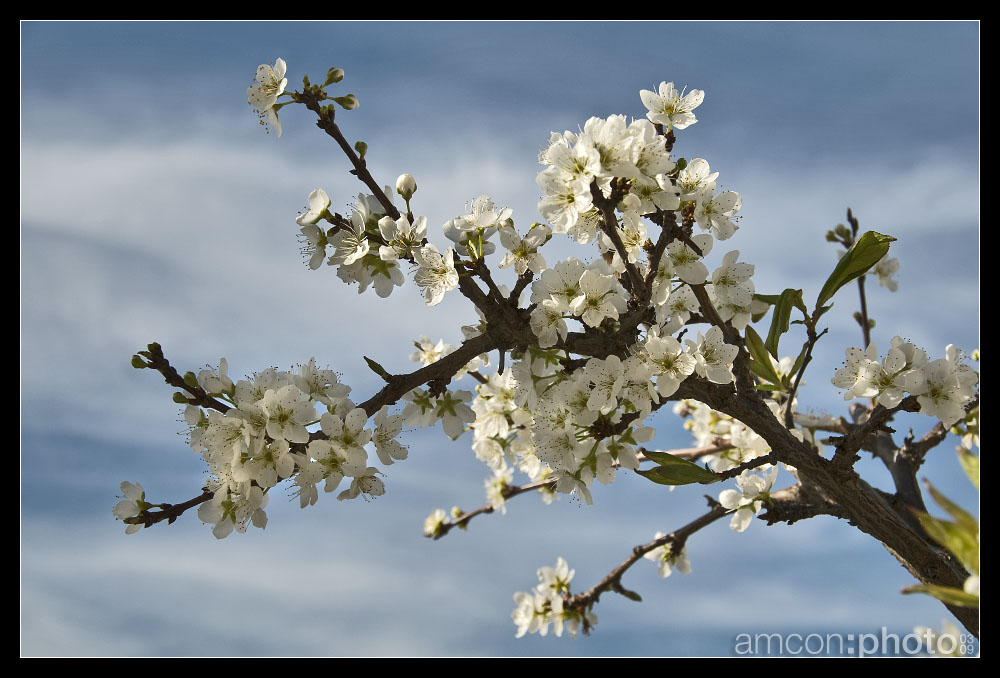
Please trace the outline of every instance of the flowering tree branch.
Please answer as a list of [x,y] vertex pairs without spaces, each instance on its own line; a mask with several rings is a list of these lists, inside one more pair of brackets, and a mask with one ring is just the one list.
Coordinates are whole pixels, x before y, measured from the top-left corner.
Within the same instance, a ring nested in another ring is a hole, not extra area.
[[[642,546],[586,593],[571,595],[566,561],[539,570],[540,586],[515,596],[517,634],[593,626],[593,606],[606,590],[639,599],[621,584],[622,575],[641,557],[657,559],[661,574],[689,567],[684,549],[688,536],[728,514],[731,530],[745,531],[756,515],[769,524],[833,514],[875,538],[926,587],[967,588],[978,566],[961,547],[943,548],[913,509],[924,508],[914,474],[928,451],[978,407],[978,376],[949,345],[946,358],[931,362],[923,351],[896,336],[884,361],[871,341],[863,276],[875,271],[881,284],[894,267],[883,263],[893,237],[860,230],[853,214],[826,237],[847,247],[809,313],[797,288],[775,295],[758,294],[751,278],[756,268],[730,250],[713,273],[704,262],[715,244],[735,236],[742,200],[735,191],[719,191],[706,159],[672,159],[676,131],[692,125],[704,91],[678,91],[670,82],[640,93],[647,119],[591,118],[577,133],[553,133],[539,158],[546,167],[535,179],[545,195],[537,207],[544,220],[519,233],[508,210],[482,195],[441,229],[452,244],[442,252],[427,237],[426,217],[414,215],[415,178],[403,173],[395,183],[405,214],[367,169],[365,143],[350,144],[335,121],[335,108],[357,109],[355,95],[335,96],[326,89],[344,79],[342,69],[331,68],[322,87],[303,79],[302,92],[286,92],[285,63],[259,67],[247,99],[280,136],[279,108],[299,103],[318,117],[317,126],[336,142],[371,195],[361,193],[349,218],[330,211],[330,197],[320,188],[309,194],[307,211],[297,217],[310,270],[335,264],[340,280],[385,297],[405,283],[404,262],[428,307],[455,289],[479,312],[480,324],[462,328],[466,340],[456,349],[421,337],[411,358],[422,366],[407,374],[391,374],[371,358],[363,357],[385,386],[358,405],[333,371],[317,368],[313,359],[295,371],[265,370],[234,384],[224,359],[218,369],[179,375],[155,344],[132,358],[134,367],[155,369],[180,392],[192,448],[208,463],[209,479],[197,497],[178,505],[148,503],[141,485],[126,482],[113,513],[133,532],[194,508],[218,538],[267,524],[268,493],[281,481],[292,482],[303,509],[317,502],[320,482],[328,493],[348,481],[338,500],[381,495],[386,490],[371,454],[384,466],[407,459],[407,449],[395,440],[403,429],[440,425],[452,440],[470,432],[473,451],[495,474],[487,484],[488,504],[448,519],[440,509],[427,518],[425,533],[435,539],[529,490],[575,495],[590,504],[593,480],[609,485],[624,468],[662,486],[735,480],[703,516]],[[816,344],[828,331],[817,326],[839,288],[858,280],[865,348],[847,350],[845,365],[831,382],[852,398],[870,398],[872,409],[854,408],[855,420],[798,416],[796,396]],[[648,421],[665,403],[681,401],[674,412],[695,418],[697,447],[665,452],[642,447],[657,434]],[[922,412],[942,422],[920,440],[895,446],[888,423],[901,411]],[[853,467],[861,449],[875,452],[894,476],[895,495],[871,487]],[[597,246],[600,257],[547,262],[539,251],[556,234]],[[777,358],[792,308],[802,311],[807,337],[796,360]],[[497,236],[505,252],[498,268],[511,267],[517,277],[509,292],[488,263]],[[799,484],[771,493],[780,462],[794,468]],[[945,603],[971,632],[979,633],[976,609]],[[814,440],[816,430],[835,432],[833,459],[826,459]],[[499,353],[495,374],[481,371],[492,351]],[[773,305],[770,330],[753,329]],[[466,374],[476,391],[451,389]],[[709,328],[691,339],[687,328],[698,323]],[[965,437],[978,440],[977,413]],[[660,227],[654,241],[648,237],[647,222]],[[515,469],[531,481],[512,485]]]

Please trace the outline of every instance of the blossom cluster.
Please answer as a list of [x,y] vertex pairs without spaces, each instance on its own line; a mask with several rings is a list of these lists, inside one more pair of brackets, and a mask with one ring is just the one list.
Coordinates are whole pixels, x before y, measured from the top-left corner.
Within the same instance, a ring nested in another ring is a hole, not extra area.
[[565,597],[570,595],[569,584],[575,574],[575,570],[570,570],[566,561],[560,557],[555,567],[542,567],[537,572],[539,583],[531,592],[519,592],[513,595],[517,606],[511,615],[514,623],[517,627],[516,637],[519,638],[528,633],[538,633],[543,636],[547,635],[551,624],[555,636],[561,636],[564,630],[575,638],[582,623],[585,629],[595,625],[597,621],[596,615],[589,609],[583,612],[564,608]]
[[845,390],[845,400],[857,398],[877,398],[879,403],[887,408],[897,407],[907,393],[916,396],[922,413],[940,419],[945,426],[951,427],[966,417],[966,407],[976,396],[975,388],[979,380],[979,374],[965,363],[963,353],[953,345],[946,346],[944,358],[931,361],[923,350],[897,336],[893,338],[886,356],[880,361],[877,345],[873,342],[864,350],[852,347],[847,349],[844,367],[838,371],[832,381],[834,385]]
[[[318,269],[325,260],[329,266],[337,266],[337,275],[347,284],[358,284],[360,294],[371,285],[380,297],[388,297],[395,287],[402,286],[405,280],[401,267],[401,260],[412,260],[422,252],[426,233],[426,217],[417,217],[411,222],[405,215],[395,220],[385,214],[385,208],[374,196],[362,193],[357,196],[349,221],[329,212],[331,202],[325,190],[318,189],[309,194],[307,211],[296,218],[303,243],[303,253],[312,269]],[[319,226],[321,219],[334,224],[328,230]],[[391,193],[386,185],[384,194],[390,197]],[[332,248],[332,253],[327,257],[327,247]]]
[[[262,529],[267,523],[268,492],[284,479],[293,482],[302,508],[316,503],[318,496],[317,484],[324,483],[325,492],[335,491],[346,478],[350,486],[338,494],[338,500],[381,495],[386,491],[378,468],[368,465],[370,446],[384,466],[407,457],[407,449],[394,439],[402,432],[403,414],[390,414],[386,405],[375,414],[372,428],[365,428],[370,416],[349,399],[350,387],[340,382],[335,372],[318,368],[313,358],[296,370],[281,371],[272,367],[235,382],[228,375],[228,362],[223,358],[218,369],[205,368],[196,377],[199,388],[230,407],[224,412],[188,404],[183,415],[190,428],[190,447],[207,462],[209,478],[203,489],[213,496],[199,507],[198,518],[213,525],[213,534],[221,539],[235,531],[244,532],[250,523]],[[138,514],[145,505],[141,486],[122,485],[127,499],[115,506],[115,516],[124,519]],[[127,532],[134,532],[137,526],[129,525]]]

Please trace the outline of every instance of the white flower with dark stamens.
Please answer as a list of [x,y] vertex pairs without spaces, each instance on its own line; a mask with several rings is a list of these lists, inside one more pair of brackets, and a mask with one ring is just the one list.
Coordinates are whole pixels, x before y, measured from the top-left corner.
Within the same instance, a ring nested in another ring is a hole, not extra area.
[[353,478],[350,487],[338,495],[337,500],[354,499],[361,495],[368,497],[382,496],[385,492],[385,487],[383,481],[376,476],[379,472],[377,468],[373,467],[368,467],[364,475]]
[[554,135],[549,147],[539,158],[542,163],[551,165],[557,168],[571,179],[584,179],[588,184],[593,177],[601,172],[600,153],[587,141],[570,146],[568,139],[561,135]]
[[551,299],[545,299],[532,311],[529,323],[532,331],[538,339],[540,348],[548,348],[556,345],[560,339],[565,340],[568,334],[568,328],[564,319],[564,311],[557,302]]
[[622,115],[612,115],[606,119],[591,117],[585,122],[583,132],[578,143],[592,143],[599,153],[604,181],[600,182],[600,187],[605,196],[609,194],[611,177],[638,178],[641,174],[636,164],[638,158],[641,142],[626,125],[626,118]]
[[285,440],[295,443],[307,443],[310,435],[304,426],[315,420],[315,406],[299,388],[293,385],[287,385],[276,391],[271,389],[265,393],[260,405],[267,418],[266,428],[267,434],[276,440]]
[[454,254],[451,247],[442,255],[433,244],[427,244],[414,252],[414,259],[418,267],[415,274],[415,281],[417,285],[424,289],[425,304],[429,306],[435,306],[442,300],[445,292],[455,289],[458,285],[459,277],[454,265]]
[[383,239],[387,244],[379,247],[379,256],[385,261],[394,261],[398,259],[412,259],[415,251],[422,247],[422,242],[426,235],[426,216],[415,217],[413,225],[404,214],[397,221],[387,216],[379,220],[378,225],[379,231]]
[[[643,348],[642,356],[645,363],[657,378],[655,391],[665,398],[674,394],[683,380],[695,371],[697,362],[693,356],[687,352],[678,340],[670,336],[661,336],[651,332]],[[650,394],[654,393],[650,382]]]
[[579,284],[582,294],[574,299],[570,304],[570,309],[573,315],[580,316],[585,324],[591,327],[596,327],[606,318],[618,319],[620,314],[626,310],[627,305],[624,299],[614,287],[615,282],[612,276],[602,274],[595,270],[589,269],[582,274]]
[[351,226],[342,228],[333,237],[332,243],[336,249],[335,254],[330,258],[329,265],[351,265],[363,258],[369,252],[370,246],[366,236],[366,227],[364,217],[356,210],[352,215]]
[[712,326],[703,337],[699,332],[697,341],[686,340],[697,362],[695,368],[697,374],[715,383],[724,384],[734,381],[734,376],[732,371],[733,363],[739,351],[738,347],[724,342],[721,329],[716,326]]
[[584,375],[593,385],[592,391],[587,404],[588,409],[606,414],[612,411],[617,406],[617,397],[625,381],[624,369],[621,360],[614,354],[605,359],[591,358],[583,369]]
[[663,125],[668,128],[684,129],[698,121],[692,112],[704,101],[704,90],[693,90],[689,93],[677,90],[672,82],[661,82],[657,93],[647,90],[640,90],[640,98],[648,110],[647,117],[651,122]]
[[263,445],[257,452],[244,466],[249,479],[254,481],[264,489],[275,486],[279,479],[288,478],[294,471],[294,459],[291,455],[289,445],[286,440],[279,440],[269,444]]
[[946,358],[936,360],[919,370],[915,370],[913,375],[906,380],[906,388],[912,395],[917,395],[921,413],[940,419],[943,424],[950,427],[965,417],[965,407],[975,395],[975,388],[980,376],[967,365],[961,362],[962,353],[953,345],[946,347]]
[[255,76],[255,81],[247,88],[248,103],[253,106],[259,117],[261,125],[274,128],[277,136],[281,137],[281,127],[276,113],[273,108],[279,96],[283,93],[287,83],[285,62],[279,58],[274,65],[263,64],[258,67]]
[[532,303],[539,303],[548,298],[557,302],[560,309],[568,311],[570,303],[581,294],[580,279],[586,269],[582,262],[574,257],[558,262],[554,267],[543,271],[539,279],[533,282],[531,299]]
[[300,249],[309,266],[313,270],[318,269],[326,258],[326,247],[329,243],[326,232],[318,226],[314,224],[308,224],[301,227],[299,240],[303,243]]
[[668,244],[665,254],[670,260],[675,274],[682,280],[691,285],[704,283],[708,276],[708,270],[702,260],[712,249],[714,241],[710,234],[699,234],[690,239],[701,251],[701,255],[697,254],[692,248],[680,240],[674,240]]
[[367,456],[363,448],[371,439],[371,431],[365,430],[364,426],[368,418],[367,412],[360,408],[354,408],[342,419],[338,416],[327,412],[322,415],[320,422],[323,432],[327,434],[329,442],[337,449],[347,454],[360,450]]
[[703,230],[710,230],[720,240],[725,240],[731,237],[739,228],[732,220],[733,215],[741,209],[741,198],[739,194],[733,191],[726,191],[711,199],[710,193],[705,193],[698,201],[694,214],[695,219]]
[[877,347],[873,341],[866,350],[855,347],[846,349],[846,359],[844,363],[844,367],[839,370],[831,381],[834,385],[846,390],[843,399],[848,400],[861,397],[861,393],[868,388],[866,377],[871,363],[877,363],[878,357]]
[[884,360],[880,364],[877,360],[878,353],[873,341],[869,347],[870,351],[877,359],[867,359],[858,375],[858,379],[851,391],[858,397],[878,397],[879,403],[888,408],[892,408],[899,404],[905,396],[905,392],[911,370],[907,368],[907,356],[901,348],[894,346],[890,348]]
[[226,358],[221,358],[218,371],[208,369],[200,371],[197,377],[199,385],[210,395],[218,395],[224,393],[229,394],[233,394],[235,388],[232,380],[227,377],[228,365]]
[[293,374],[292,377],[296,386],[311,398],[330,407],[335,402],[347,397],[351,390],[348,385],[339,383],[337,374],[331,370],[318,369],[315,364],[315,358],[310,358],[306,365],[301,365],[299,374]]
[[388,416],[388,406],[384,405],[373,419],[375,429],[372,435],[372,441],[376,447],[376,453],[383,464],[390,465],[396,460],[405,460],[408,455],[407,449],[394,439],[401,434],[403,418],[400,414]]
[[512,226],[505,226],[500,229],[500,242],[509,251],[501,260],[499,267],[503,268],[513,265],[516,273],[520,276],[529,270],[536,274],[540,273],[546,268],[545,260],[537,251],[551,235],[551,230],[546,225],[540,225],[529,230],[528,234],[521,238]]
[[565,233],[576,224],[580,214],[592,208],[592,196],[588,181],[582,178],[574,179],[554,168],[550,168],[537,176],[536,182],[546,195],[538,205],[538,209],[542,216],[552,225],[554,233]]
[[730,524],[731,529],[738,532],[743,532],[749,525],[754,516],[760,511],[777,476],[778,467],[773,467],[770,473],[766,476],[757,475],[748,469],[736,478],[739,491],[729,489],[722,492],[719,497],[719,502],[724,508],[734,511]]
[[752,300],[754,289],[753,283],[750,279],[755,269],[754,265],[738,262],[739,251],[735,250],[725,254],[722,266],[715,270],[712,276],[712,282],[715,293],[720,301],[731,303],[736,306],[748,306]]
[[684,169],[679,172],[676,181],[676,186],[681,192],[680,199],[684,201],[696,200],[702,193],[714,194],[718,172],[712,173],[707,161],[701,158],[695,158]]

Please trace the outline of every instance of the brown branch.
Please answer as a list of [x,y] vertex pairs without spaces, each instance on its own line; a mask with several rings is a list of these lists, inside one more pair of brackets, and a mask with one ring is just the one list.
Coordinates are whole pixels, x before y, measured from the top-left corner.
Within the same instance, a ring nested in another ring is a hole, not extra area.
[[614,212],[616,200],[614,190],[610,199],[604,197],[595,178],[590,187],[594,204],[601,213],[602,217],[601,229],[611,241],[625,268],[632,288],[631,293],[634,298],[641,300],[648,297],[644,281],[635,264],[630,262],[618,230],[618,222]]
[[508,298],[509,303],[516,306],[518,303],[521,292],[531,283],[534,277],[534,273],[528,268],[518,279]]
[[[863,335],[863,347],[867,348],[871,342],[871,330],[870,321],[868,315],[865,288],[865,275],[861,275],[857,280],[859,290],[860,302],[860,317],[857,321],[861,327]],[[857,219],[853,214],[851,208],[847,208],[847,219],[851,226],[851,242],[845,244],[849,250],[856,240],[859,229],[859,223]]]
[[898,412],[903,411],[914,412],[919,411],[919,404],[916,396],[909,396],[903,399],[895,408],[886,408],[882,405],[878,405],[870,413],[867,420],[857,426],[846,436],[839,438],[832,438],[836,445],[836,450],[832,460],[835,467],[842,468],[851,467],[859,458],[856,453],[867,443],[869,436],[878,431],[883,430],[892,431],[886,428],[887,422]]
[[840,506],[819,496],[814,492],[810,492],[800,483],[771,494],[766,510],[756,518],[763,520],[769,525],[784,521],[790,525],[797,521],[814,517],[820,515],[828,515],[847,519],[849,517]]
[[321,88],[309,86],[302,93],[296,92],[290,92],[293,101],[305,104],[308,109],[316,113],[318,117],[317,126],[323,130],[337,142],[354,167],[351,173],[358,177],[370,190],[385,210],[385,214],[396,220],[400,219],[400,213],[367,169],[366,161],[357,154],[334,121],[334,105],[321,107],[319,102],[327,98]]
[[721,480],[725,480],[739,476],[745,471],[754,469],[767,464],[773,465],[778,463],[777,455],[773,452],[750,460],[718,474]]
[[564,609],[583,612],[590,609],[599,599],[602,594],[610,590],[618,590],[621,586],[621,578],[627,570],[647,553],[659,547],[669,544],[672,551],[678,553],[682,550],[687,540],[691,535],[726,515],[729,511],[710,498],[706,496],[712,509],[700,517],[669,534],[642,545],[634,547],[630,556],[610,572],[599,582],[582,594],[568,596],[564,601]]
[[915,474],[924,461],[924,458],[929,451],[946,439],[949,429],[940,421],[918,441],[914,441],[912,434],[906,437],[902,446],[899,450],[898,456],[908,461],[912,467]]
[[815,332],[815,325],[807,317],[807,336],[806,353],[800,366],[796,374],[795,380],[789,393],[784,414],[785,424],[787,428],[793,428],[794,424],[793,410],[793,402],[806,368],[811,361],[813,348],[820,338],[828,332],[828,327],[818,334]]
[[[473,518],[479,515],[494,513],[495,507],[491,504],[487,504],[476,509],[463,513],[451,521],[442,524],[439,532],[433,535],[425,535],[437,540],[444,536],[455,527],[463,527]],[[503,490],[501,494],[505,500],[527,492],[545,487],[551,487],[556,484],[557,478],[553,477],[537,481],[521,486],[509,486]]]
[[742,347],[742,341],[738,333],[726,322],[722,320],[717,310],[712,303],[704,284],[689,285],[699,303],[703,315],[714,325],[720,328],[727,343],[733,344],[739,347]]
[[444,380],[448,381],[471,360],[482,353],[487,353],[499,347],[497,343],[489,334],[483,334],[465,341],[459,348],[443,357],[438,361],[405,375],[388,375],[387,384],[378,393],[356,407],[366,410],[369,417],[374,415],[385,405],[392,405],[410,391],[431,381]]
[[230,410],[231,406],[211,397],[204,389],[197,385],[189,385],[164,356],[161,346],[157,343],[150,343],[147,351],[141,351],[137,353],[148,360],[147,367],[158,371],[164,378],[167,384],[183,390],[190,394],[189,404],[205,407],[216,410],[224,414]]
[[123,522],[127,524],[140,524],[147,527],[167,519],[168,524],[172,524],[176,518],[192,507],[197,506],[211,499],[215,494],[206,490],[200,495],[180,504],[159,504],[160,511],[145,511],[136,516],[124,519]]

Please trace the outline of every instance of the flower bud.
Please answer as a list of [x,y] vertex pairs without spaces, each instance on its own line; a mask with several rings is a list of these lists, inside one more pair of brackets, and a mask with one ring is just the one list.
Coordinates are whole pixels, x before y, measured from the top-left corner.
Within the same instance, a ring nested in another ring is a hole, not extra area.
[[336,67],[333,67],[329,69],[322,87],[325,87],[331,84],[340,82],[344,77],[344,70]]
[[354,94],[349,94],[342,97],[333,97],[334,101],[346,110],[351,110],[355,109],[359,106],[359,102],[357,98]]
[[403,199],[408,201],[417,189],[417,185],[413,176],[407,173],[404,173],[398,177],[396,184],[396,190],[403,198]]

